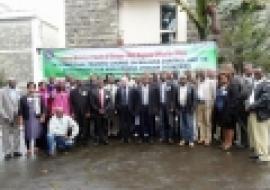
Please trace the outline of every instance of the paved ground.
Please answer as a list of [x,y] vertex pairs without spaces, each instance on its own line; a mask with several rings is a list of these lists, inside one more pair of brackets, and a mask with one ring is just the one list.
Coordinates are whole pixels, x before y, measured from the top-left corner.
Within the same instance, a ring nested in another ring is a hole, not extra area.
[[142,190],[144,189],[149,190],[155,189],[160,190],[214,190],[231,189],[241,190],[270,189],[270,167],[266,164],[258,164],[248,159],[249,152],[245,151],[235,150],[230,153],[226,153],[214,147],[209,148],[198,146],[191,150],[187,148],[181,148],[175,145],[124,145],[119,142],[113,142],[111,145],[98,147],[90,146],[86,148],[78,148],[67,154],[62,154],[55,158],[49,158],[43,155],[35,159],[28,159],[24,158],[7,162],[1,162],[0,169],[0,190],[12,189],[29,190],[41,190],[45,189],[60,190]]

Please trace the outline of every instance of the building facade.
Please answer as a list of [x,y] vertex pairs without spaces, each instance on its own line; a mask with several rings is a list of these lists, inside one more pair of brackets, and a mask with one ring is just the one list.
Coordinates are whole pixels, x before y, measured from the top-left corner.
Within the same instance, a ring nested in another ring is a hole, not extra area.
[[[66,36],[66,47],[113,47],[121,45],[162,44],[175,43],[191,41],[198,39],[195,27],[189,20],[186,13],[176,6],[174,0],[99,0],[66,0],[65,3],[66,22],[65,26]],[[195,6],[195,0],[189,0],[190,5]]]
[[57,47],[58,40],[57,36],[58,28],[45,21],[41,20],[36,16],[32,13],[26,12],[8,12],[0,15],[0,71],[3,72],[6,78],[12,77],[16,78],[19,84],[25,84],[25,82],[34,80],[35,81],[39,81],[42,77],[42,69],[40,63],[39,65],[38,57],[36,52],[37,48],[46,47]]

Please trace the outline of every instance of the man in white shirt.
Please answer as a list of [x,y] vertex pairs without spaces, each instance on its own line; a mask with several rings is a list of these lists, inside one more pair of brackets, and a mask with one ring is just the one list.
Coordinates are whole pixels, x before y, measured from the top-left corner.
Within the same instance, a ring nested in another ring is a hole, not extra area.
[[78,135],[79,131],[79,128],[77,123],[69,116],[63,114],[63,108],[58,107],[60,108],[56,108],[56,112],[54,116],[50,119],[49,124],[49,128],[47,138],[49,155],[54,155],[56,151],[55,152],[56,148],[59,150],[68,150],[74,143],[74,138]]
[[194,134],[193,119],[194,111],[196,107],[196,93],[193,86],[191,84],[187,83],[187,79],[186,75],[181,75],[179,81],[179,85],[177,95],[177,107],[179,119],[180,127],[180,141],[179,146],[184,146],[187,142],[191,148],[194,146]]
[[211,81],[206,78],[206,74],[204,71],[200,71],[198,75],[197,91],[198,97],[198,103],[196,115],[197,117],[197,125],[199,132],[198,138],[198,142],[199,144],[204,143],[205,145],[209,145],[213,136],[211,136],[212,132],[211,115],[214,101],[215,99],[215,94],[216,88],[212,85]]
[[140,111],[140,115],[141,123],[140,121],[142,132],[142,140],[145,142],[149,142],[151,133],[150,124],[149,106],[149,78],[146,74],[143,79],[143,83],[140,88],[140,92],[141,98],[140,96],[141,102]]

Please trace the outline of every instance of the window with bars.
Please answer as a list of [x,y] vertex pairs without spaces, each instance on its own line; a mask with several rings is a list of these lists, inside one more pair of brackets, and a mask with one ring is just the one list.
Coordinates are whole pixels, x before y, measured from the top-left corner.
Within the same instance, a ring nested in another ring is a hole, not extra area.
[[177,8],[175,4],[167,3],[163,4],[165,3],[161,4],[160,11],[161,18],[159,19],[161,20],[160,27],[161,27],[160,32],[161,40],[161,44],[168,44],[173,43],[176,41],[177,29],[177,16],[176,18],[177,12]]

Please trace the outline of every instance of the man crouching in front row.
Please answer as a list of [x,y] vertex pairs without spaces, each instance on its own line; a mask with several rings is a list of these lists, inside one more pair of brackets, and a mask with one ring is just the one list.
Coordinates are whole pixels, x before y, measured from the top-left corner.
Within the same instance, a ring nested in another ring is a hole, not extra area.
[[58,107],[56,110],[55,115],[50,119],[49,124],[49,129],[47,137],[48,147],[48,152],[50,156],[56,155],[55,154],[57,149],[58,150],[63,151],[67,151],[73,146],[74,142],[74,138],[78,135],[79,129],[78,125],[70,116],[64,115],[63,110],[62,108]]

